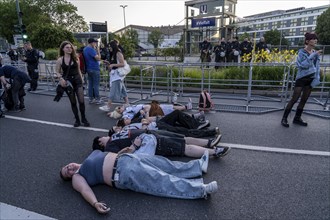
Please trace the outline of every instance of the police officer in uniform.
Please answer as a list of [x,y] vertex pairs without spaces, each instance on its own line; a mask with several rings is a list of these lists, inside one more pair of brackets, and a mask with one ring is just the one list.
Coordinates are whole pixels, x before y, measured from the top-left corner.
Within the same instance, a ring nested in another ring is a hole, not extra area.
[[[222,38],[220,42],[219,40],[218,46],[217,44],[213,49],[214,54],[215,52],[215,62],[217,63],[222,62],[223,64],[226,60],[226,52],[227,46],[225,40],[225,38]],[[215,69],[218,69],[219,67],[220,66],[215,66]]]
[[208,38],[206,37],[202,43],[201,42],[200,48],[201,56],[200,54],[201,62],[211,62],[211,55],[212,47],[211,43],[210,43]]
[[38,50],[34,49],[31,44],[31,42],[25,42],[24,44],[25,54],[22,60],[27,63],[27,65],[28,73],[31,79],[29,91],[34,91],[37,89],[38,83],[39,74],[38,70],[39,54]]
[[[243,55],[248,54],[252,52],[252,43],[247,39],[249,38],[245,38],[243,42],[240,45],[241,56],[245,56]],[[247,61],[250,62],[251,60],[251,56],[250,59]]]
[[230,61],[232,62],[236,62],[237,64],[238,60],[238,59],[240,52],[239,48],[240,46],[238,39],[238,37],[234,37],[236,38],[233,38],[231,43],[230,43],[229,48],[230,54],[229,52]]

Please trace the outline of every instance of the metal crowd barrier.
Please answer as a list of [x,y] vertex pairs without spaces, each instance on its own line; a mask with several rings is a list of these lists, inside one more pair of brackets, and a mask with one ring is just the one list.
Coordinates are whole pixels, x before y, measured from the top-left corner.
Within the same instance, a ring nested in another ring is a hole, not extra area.
[[[199,95],[201,90],[206,89],[210,92],[215,103],[215,111],[239,112],[250,113],[264,113],[283,110],[291,95],[294,87],[295,70],[295,66],[283,63],[192,63],[157,62],[149,61],[136,61],[134,62],[129,62],[131,68],[138,68],[140,76],[128,74],[125,80],[128,89],[129,97],[132,103],[146,102],[155,99],[170,103],[174,101],[172,97],[177,96],[181,102],[187,97],[192,97],[194,109],[197,109]],[[328,103],[330,87],[330,83],[326,81],[326,74],[329,74],[329,63],[321,63],[322,76],[321,83],[312,94],[305,108],[305,112],[317,116],[326,118],[330,118],[330,112]],[[48,93],[53,94],[56,89],[57,79],[55,67],[55,62],[41,62],[39,65],[39,85],[38,90],[34,93]],[[257,80],[253,79],[253,75],[258,73],[255,72],[257,66],[270,67],[283,67],[283,77],[279,80],[270,79],[268,80]],[[222,69],[230,67],[236,67],[238,72],[244,76],[244,79],[217,79],[212,76],[218,72],[213,71],[216,66]],[[100,93],[105,100],[109,90],[109,77],[106,69],[102,66],[102,73],[100,83]],[[193,78],[184,74],[190,69],[201,70],[201,78]],[[16,66],[21,69],[26,71],[26,63],[21,63]]]

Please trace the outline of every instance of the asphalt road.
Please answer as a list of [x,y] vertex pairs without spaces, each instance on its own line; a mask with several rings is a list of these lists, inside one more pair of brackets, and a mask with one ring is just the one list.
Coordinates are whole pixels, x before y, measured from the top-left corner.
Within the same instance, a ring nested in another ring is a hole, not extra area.
[[[8,113],[6,118],[0,119],[0,202],[15,206],[57,219],[281,219],[330,219],[330,156],[330,120],[304,114],[304,119],[309,122],[308,128],[295,125],[285,128],[280,125],[282,111],[259,115],[220,112],[207,114],[207,119],[211,120],[212,126],[219,126],[223,135],[222,141],[224,145],[228,144],[234,147],[226,157],[216,160],[211,158],[208,173],[204,176],[205,182],[218,181],[219,191],[207,200],[183,200],[155,197],[134,192],[115,189],[105,186],[93,187],[98,199],[107,203],[111,209],[110,213],[104,216],[99,214],[72,189],[70,182],[63,182],[59,177],[59,171],[62,166],[70,162],[82,162],[91,151],[92,138],[97,135],[105,135],[107,130],[116,122],[112,119],[106,118],[105,113],[98,110],[98,106],[86,104],[88,118],[91,124],[91,129],[78,129],[71,127],[74,121],[68,98],[63,98],[58,104],[52,101],[53,97],[28,93],[26,97],[27,110],[19,113]],[[250,150],[253,146],[275,149],[276,152]],[[186,161],[190,158],[169,158],[175,160]],[[308,151],[320,153],[320,155],[310,155]],[[302,154],[300,150],[307,150],[306,154]],[[289,152],[276,151],[278,148]],[[289,117],[290,123],[293,118],[293,114]],[[235,148],[236,144],[244,149]]]

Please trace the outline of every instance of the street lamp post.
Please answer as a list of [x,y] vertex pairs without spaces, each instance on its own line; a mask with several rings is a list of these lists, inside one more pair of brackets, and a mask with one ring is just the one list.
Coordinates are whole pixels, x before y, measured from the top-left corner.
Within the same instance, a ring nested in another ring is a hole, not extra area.
[[119,6],[123,8],[124,22],[124,27],[126,27],[126,23],[125,12],[125,8],[129,5],[121,5]]

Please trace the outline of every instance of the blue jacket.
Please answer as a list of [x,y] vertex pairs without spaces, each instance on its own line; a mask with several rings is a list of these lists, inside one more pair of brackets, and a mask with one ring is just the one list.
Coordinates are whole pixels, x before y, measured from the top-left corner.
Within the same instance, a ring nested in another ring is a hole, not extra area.
[[312,75],[313,80],[310,87],[314,87],[320,84],[320,58],[318,54],[314,51],[311,55],[304,49],[300,49],[298,53],[298,56],[296,61],[296,65],[298,69],[297,75],[296,76],[296,80],[306,76],[314,73],[313,77]]

